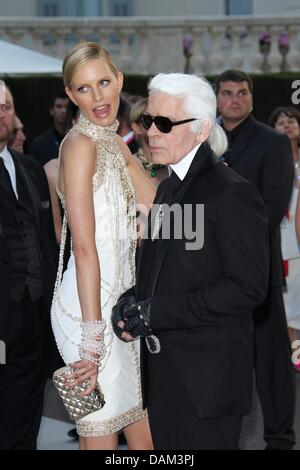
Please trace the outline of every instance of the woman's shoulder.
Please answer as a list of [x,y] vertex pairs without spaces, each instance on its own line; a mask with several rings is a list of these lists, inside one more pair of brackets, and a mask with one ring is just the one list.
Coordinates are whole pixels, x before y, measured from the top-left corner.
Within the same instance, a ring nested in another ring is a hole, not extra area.
[[77,156],[83,156],[87,154],[95,155],[96,143],[89,137],[79,132],[75,129],[71,129],[62,142],[60,150],[60,155],[63,159],[68,158],[69,154],[71,159],[77,158]]
[[96,144],[90,137],[78,131],[74,128],[75,129],[71,129],[64,139],[62,143],[62,147],[65,149],[70,148],[77,148],[78,146],[83,147],[81,146],[87,147],[94,148]]
[[63,142],[66,143],[77,145],[78,144],[90,144],[91,146],[95,146],[95,141],[94,141],[87,135],[81,132],[74,127],[68,133],[65,138]]

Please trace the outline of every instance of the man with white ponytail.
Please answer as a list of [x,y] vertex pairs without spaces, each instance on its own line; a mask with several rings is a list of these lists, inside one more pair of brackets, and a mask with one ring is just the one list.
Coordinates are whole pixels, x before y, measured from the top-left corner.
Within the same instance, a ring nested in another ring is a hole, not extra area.
[[[140,122],[148,132],[150,148],[154,163],[169,164],[171,176],[160,184],[149,219],[148,237],[143,240],[138,259],[136,286],[123,294],[113,309],[112,320],[115,332],[123,341],[131,341],[141,336],[141,359],[143,402],[147,409],[155,449],[238,449],[242,417],[251,410],[252,384],[252,310],[264,300],[268,279],[268,238],[266,214],[261,198],[254,187],[219,161],[216,156],[224,153],[227,145],[223,130],[216,123],[216,99],[211,86],[201,77],[173,73],[156,75],[150,82],[148,107]],[[204,239],[192,241],[191,233],[196,238],[202,230]]]

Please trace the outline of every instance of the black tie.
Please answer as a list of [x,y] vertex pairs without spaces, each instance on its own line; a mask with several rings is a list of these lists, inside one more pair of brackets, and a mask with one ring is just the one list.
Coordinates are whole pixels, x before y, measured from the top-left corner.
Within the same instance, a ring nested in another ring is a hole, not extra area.
[[169,207],[171,207],[173,203],[175,193],[179,186],[181,181],[174,171],[173,171],[166,184],[165,191],[162,196],[160,203],[153,206],[151,210],[150,223],[148,229],[148,235],[152,240],[157,239],[158,234],[161,230],[162,224],[165,214]]
[[164,195],[163,194],[162,202],[160,203],[165,204],[172,205],[172,202],[174,198],[174,194],[178,188],[181,182],[180,178],[178,177],[174,171],[172,171],[172,173],[167,183]]
[[3,158],[0,155],[0,185],[7,191],[12,194],[14,194],[14,191],[12,185],[10,176],[8,171],[5,166]]

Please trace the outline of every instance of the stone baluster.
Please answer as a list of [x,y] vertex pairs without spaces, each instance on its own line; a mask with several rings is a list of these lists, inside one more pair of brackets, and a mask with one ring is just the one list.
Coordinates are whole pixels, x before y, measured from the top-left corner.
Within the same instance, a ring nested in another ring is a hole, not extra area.
[[22,40],[26,33],[26,30],[23,28],[14,28],[11,30],[7,30],[10,40],[12,40],[13,43],[20,45],[22,42]]
[[99,36],[99,41],[101,46],[105,48],[105,49],[109,51],[110,47],[110,32],[108,29],[104,29],[102,28],[97,31],[96,29],[94,34]]
[[71,33],[72,32],[71,28],[60,28],[52,32],[53,36],[56,40],[56,53],[57,57],[63,59],[65,55],[68,48],[67,43],[67,38]]
[[286,58],[287,62],[287,70],[294,72],[299,72],[300,68],[300,53],[298,43],[298,37],[300,30],[300,26],[292,25],[288,28],[289,40],[289,50]]
[[90,35],[91,37],[92,32],[91,28],[83,28],[83,27],[76,30],[76,37],[78,38],[78,42],[81,42],[89,40]]
[[284,30],[283,27],[279,26],[271,26],[269,29],[271,35],[270,52],[267,59],[268,59],[268,63],[270,68],[270,71],[274,73],[276,72],[280,72],[281,70],[282,59],[282,55],[279,50],[278,39],[279,34]]
[[252,68],[251,71],[253,73],[258,74],[262,73],[263,57],[260,51],[260,47],[259,43],[261,30],[262,28],[259,26],[254,26],[249,29],[251,41],[251,49],[250,64]]
[[34,44],[35,50],[41,53],[45,53],[45,44],[44,42],[46,37],[49,32],[48,30],[49,29],[37,27],[39,28],[34,28],[30,30]]
[[9,36],[9,31],[10,33],[9,28],[7,31],[2,25],[0,28],[0,37],[1,41],[3,38],[4,40],[6,35]]
[[225,32],[225,28],[221,26],[211,27],[210,30],[212,38],[212,48],[211,55],[209,59],[210,69],[207,73],[215,74],[219,74],[223,71],[224,59],[223,55],[221,51],[221,39]]
[[229,56],[229,60],[230,64],[233,69],[241,69],[243,64],[244,58],[242,52],[241,54],[240,45],[240,41],[241,35],[245,30],[245,28],[238,26],[236,27],[231,27],[229,31],[229,33],[231,37],[231,48]]
[[191,70],[195,73],[205,74],[205,65],[206,61],[204,56],[202,52],[202,37],[206,30],[206,28],[197,27],[192,29],[191,33],[191,37],[193,42],[192,47],[192,55],[190,61]]
[[127,28],[123,28],[119,30],[120,44],[120,57],[119,64],[120,62],[120,67],[123,72],[130,73],[132,69],[133,63],[133,61],[130,52],[130,45],[129,43],[130,39],[130,35],[133,34],[134,30],[132,29]]
[[[122,70],[128,73],[137,72],[146,74],[172,70],[195,72],[203,74],[218,74],[227,66],[237,68],[248,67],[252,73],[287,71],[299,72],[300,68],[300,18],[297,14],[285,16],[280,23],[277,17],[262,18],[253,16],[245,20],[246,27],[249,32],[249,41],[244,41],[240,36],[245,27],[239,18],[229,17],[225,18],[185,17],[175,20],[164,17],[149,23],[149,18],[118,19],[96,18],[38,18],[22,20],[11,18],[0,18],[0,35],[5,40],[36,49],[40,52],[62,58],[69,47],[74,43],[73,38],[67,37],[69,33],[74,31],[76,39],[90,39],[94,33],[100,40],[100,44],[108,49]],[[193,41],[191,48],[183,50],[181,43],[185,30]],[[269,31],[271,35],[271,44],[266,41],[259,44],[261,31]],[[278,34],[285,30],[288,34],[289,43],[282,41],[278,45]],[[228,30],[228,39],[224,40],[224,34]]]
[[149,39],[149,35],[147,29],[143,28],[141,28],[138,32],[138,36],[137,40],[139,45],[138,51],[139,49],[140,53],[138,58],[138,62],[139,66],[138,73],[143,75],[147,75],[150,73],[150,69],[149,48],[148,43]]

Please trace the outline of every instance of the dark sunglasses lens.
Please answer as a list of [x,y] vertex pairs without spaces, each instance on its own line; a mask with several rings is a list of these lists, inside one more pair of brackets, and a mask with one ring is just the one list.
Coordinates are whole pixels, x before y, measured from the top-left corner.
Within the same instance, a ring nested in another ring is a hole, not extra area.
[[151,126],[153,121],[152,117],[144,114],[143,113],[140,117],[140,121],[145,130],[148,130]]
[[172,123],[169,118],[159,116],[154,119],[154,122],[159,131],[163,133],[169,133],[172,129]]

